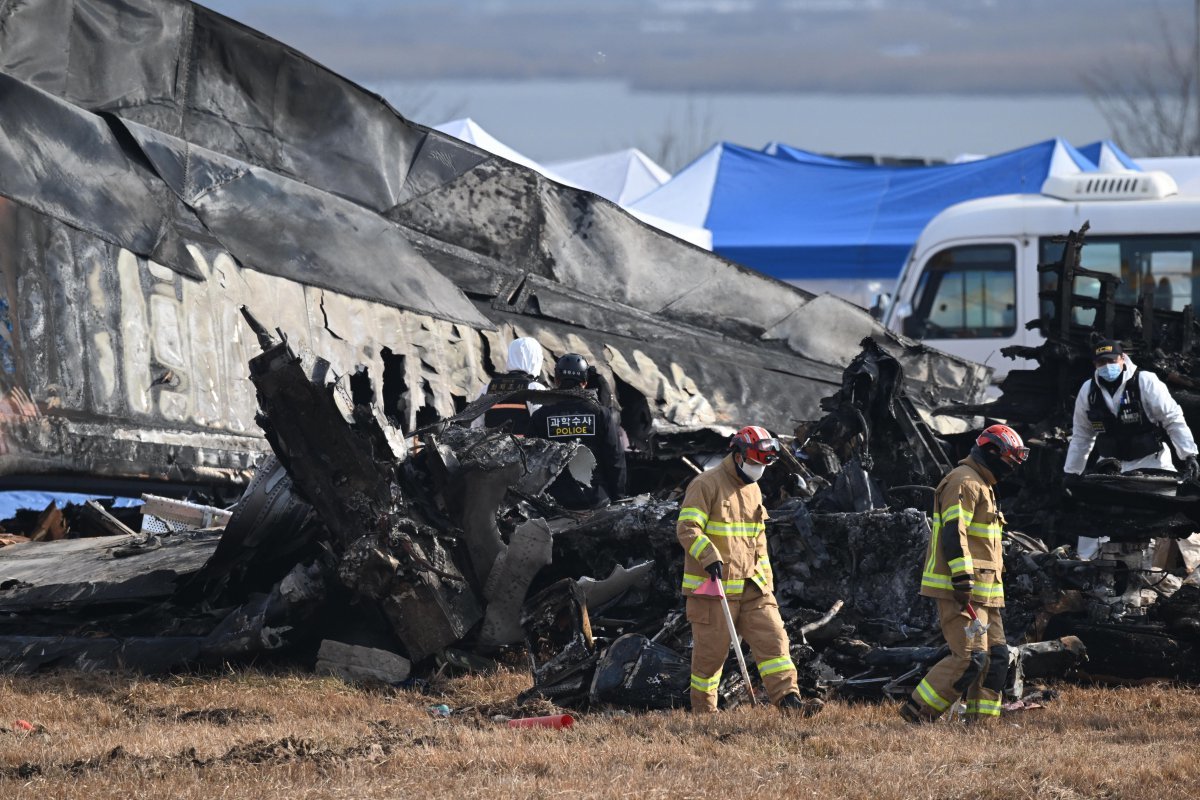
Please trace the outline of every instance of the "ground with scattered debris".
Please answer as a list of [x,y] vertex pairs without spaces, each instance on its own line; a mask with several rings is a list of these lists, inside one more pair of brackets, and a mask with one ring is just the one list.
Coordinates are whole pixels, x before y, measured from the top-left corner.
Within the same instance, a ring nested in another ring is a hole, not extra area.
[[[868,798],[1180,798],[1193,796],[1200,769],[1195,760],[1195,742],[1200,739],[1200,692],[1161,684],[1126,688],[1063,686],[1059,697],[1044,708],[1007,715],[989,739],[949,722],[914,729],[899,722],[892,705],[830,703],[822,715],[806,720],[783,719],[774,709],[743,709],[703,719],[681,712],[582,716],[570,730],[509,730],[494,716],[517,714],[510,700],[529,684],[527,675],[516,672],[446,681],[428,690],[358,689],[331,678],[253,673],[148,679],[117,675],[53,675],[0,681],[0,795],[11,800],[68,796],[103,798],[210,798],[234,795],[269,799],[380,796],[532,797],[555,795],[656,797],[797,796]],[[442,719],[429,708],[444,703],[454,711]],[[553,711],[544,704],[521,710],[522,716]]]

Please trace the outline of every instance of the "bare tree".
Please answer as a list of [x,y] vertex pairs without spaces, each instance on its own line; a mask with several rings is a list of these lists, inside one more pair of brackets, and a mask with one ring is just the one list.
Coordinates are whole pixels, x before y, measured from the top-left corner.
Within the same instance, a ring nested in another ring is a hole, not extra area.
[[675,173],[711,145],[714,138],[714,115],[711,102],[705,102],[701,108],[695,96],[689,94],[681,114],[671,113],[653,142],[642,148],[655,161],[671,173]]
[[1200,0],[1196,0],[1194,35],[1189,43],[1182,43],[1159,6],[1155,6],[1158,17],[1162,55],[1159,59],[1143,58],[1133,63],[1106,62],[1093,74],[1082,79],[1090,97],[1113,128],[1118,143],[1130,153],[1149,156],[1200,155]]

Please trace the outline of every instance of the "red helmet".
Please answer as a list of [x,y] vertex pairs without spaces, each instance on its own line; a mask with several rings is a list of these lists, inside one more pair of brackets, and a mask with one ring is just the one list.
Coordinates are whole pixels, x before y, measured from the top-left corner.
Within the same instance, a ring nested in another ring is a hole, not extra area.
[[1027,460],[1029,453],[1029,448],[1025,446],[1020,436],[1011,427],[1001,424],[994,424],[982,431],[976,440],[976,445],[982,448],[986,446],[992,446],[1002,461],[1014,467],[1018,466]]
[[780,441],[763,428],[758,426],[746,426],[741,429],[731,438],[729,448],[741,453],[744,459],[758,464],[769,465],[778,460],[782,447]]

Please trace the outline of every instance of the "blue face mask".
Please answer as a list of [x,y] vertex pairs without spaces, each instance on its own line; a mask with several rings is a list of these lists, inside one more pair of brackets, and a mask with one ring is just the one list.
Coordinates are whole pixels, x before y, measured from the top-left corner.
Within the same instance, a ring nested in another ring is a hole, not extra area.
[[1115,363],[1107,363],[1097,368],[1096,373],[1103,380],[1110,381],[1114,381],[1118,379],[1122,372],[1122,365]]

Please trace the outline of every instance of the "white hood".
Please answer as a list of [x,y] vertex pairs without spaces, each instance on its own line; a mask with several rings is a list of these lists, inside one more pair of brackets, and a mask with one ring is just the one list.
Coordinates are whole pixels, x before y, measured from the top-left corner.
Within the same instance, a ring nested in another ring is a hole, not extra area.
[[543,359],[543,351],[541,345],[536,339],[528,337],[516,338],[509,346],[507,358],[508,370],[520,370],[536,378],[541,371]]

